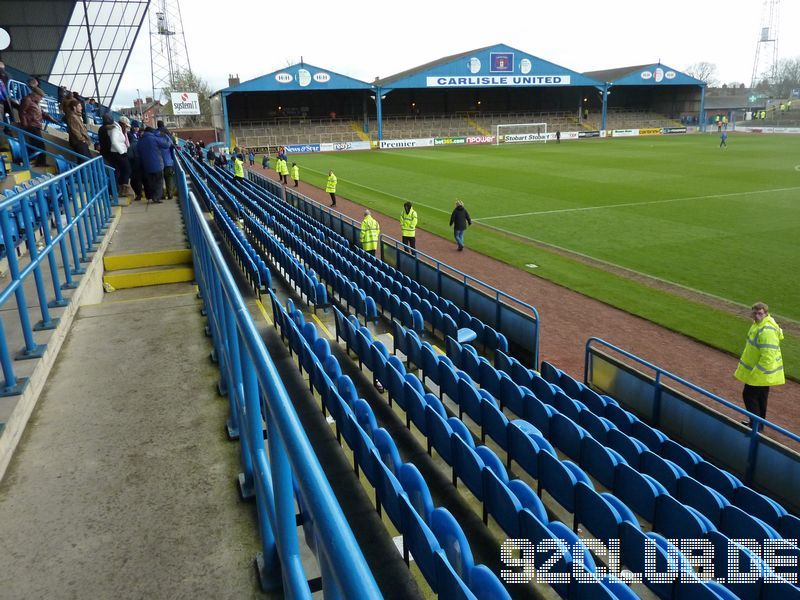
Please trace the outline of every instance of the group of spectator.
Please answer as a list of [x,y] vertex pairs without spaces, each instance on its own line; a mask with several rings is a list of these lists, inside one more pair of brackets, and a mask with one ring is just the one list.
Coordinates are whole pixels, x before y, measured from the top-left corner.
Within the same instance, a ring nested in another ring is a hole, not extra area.
[[[142,128],[140,122],[123,116],[116,123],[111,114],[106,112],[103,117],[103,124],[98,132],[99,140],[98,149],[107,164],[114,168],[119,195],[134,196],[134,201],[141,201],[143,192],[146,199],[154,203],[162,203],[165,196],[167,200],[177,195],[173,151],[175,140],[162,121],[157,121],[157,129],[147,126]],[[73,148],[82,143],[78,140],[82,134],[80,120],[75,113],[79,106],[74,101],[70,105],[70,117],[68,121],[71,146],[74,135],[77,141]]]

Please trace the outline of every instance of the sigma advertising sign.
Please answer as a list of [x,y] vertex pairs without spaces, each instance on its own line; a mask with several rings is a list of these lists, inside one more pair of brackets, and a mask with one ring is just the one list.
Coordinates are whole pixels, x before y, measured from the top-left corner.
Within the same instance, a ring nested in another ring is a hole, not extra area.
[[200,107],[197,93],[183,92],[171,92],[171,100],[173,112],[174,115],[201,115]]

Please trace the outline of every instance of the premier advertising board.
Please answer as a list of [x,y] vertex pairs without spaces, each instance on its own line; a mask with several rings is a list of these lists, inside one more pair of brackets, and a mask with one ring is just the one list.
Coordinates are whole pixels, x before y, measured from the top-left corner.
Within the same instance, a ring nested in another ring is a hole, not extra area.
[[390,140],[381,140],[379,143],[379,149],[397,149],[412,148],[434,146],[434,138],[418,138],[420,139]]

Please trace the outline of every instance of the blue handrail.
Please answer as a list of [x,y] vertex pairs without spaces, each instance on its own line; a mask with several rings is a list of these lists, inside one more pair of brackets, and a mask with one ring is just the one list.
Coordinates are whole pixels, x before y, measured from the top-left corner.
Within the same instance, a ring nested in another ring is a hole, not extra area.
[[800,442],[800,436],[785,429],[743,408],[692,383],[625,350],[596,337],[592,337],[587,340],[586,345],[584,382],[588,384],[590,352],[593,343],[612,350],[655,372],[655,383],[660,388],[664,388],[663,380],[667,379],[676,382],[721,405],[751,419],[753,429],[757,430],[764,426],[777,432],[796,442]]
[[[11,280],[0,293],[0,309],[14,294],[24,346],[15,359],[38,358],[43,354],[45,345],[35,342],[33,331],[55,328],[59,320],[50,315],[50,308],[65,306],[68,302],[62,295],[62,290],[76,287],[72,276],[86,272],[80,264],[89,261],[88,254],[104,232],[111,215],[111,210],[107,172],[99,156],[57,176],[48,175],[30,187],[17,187],[16,192],[0,200],[0,231]],[[14,395],[23,393],[27,380],[16,378],[5,332],[0,327],[0,363],[3,373],[3,381],[0,395]],[[41,320],[35,327],[31,326],[23,283],[32,274],[34,278]],[[29,263],[21,268],[15,246],[25,241],[29,254]],[[45,258],[48,262],[50,286],[46,286],[41,267]],[[37,246],[36,234],[41,230],[43,247]],[[65,279],[62,285],[61,271]],[[61,256],[58,260],[56,248]]]
[[[221,373],[221,385],[231,397],[231,428],[239,432],[244,475],[241,489],[255,493],[263,554],[258,561],[262,586],[270,590],[282,587],[287,597],[311,597],[298,549],[298,533],[295,514],[295,488],[317,532],[317,548],[326,596],[353,599],[382,597],[375,581],[306,435],[284,386],[197,201],[189,192],[183,167],[177,164],[176,172],[179,192],[193,254],[196,279],[200,288]],[[269,453],[265,450],[262,419],[266,424]]]

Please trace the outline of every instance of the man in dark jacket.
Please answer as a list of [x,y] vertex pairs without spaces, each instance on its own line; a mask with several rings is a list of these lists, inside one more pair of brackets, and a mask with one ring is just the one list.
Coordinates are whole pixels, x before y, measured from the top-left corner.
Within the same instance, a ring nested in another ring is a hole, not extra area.
[[151,127],[147,127],[137,146],[137,151],[142,170],[145,195],[148,201],[152,200],[155,203],[161,203],[163,194],[163,173],[164,169],[163,156],[163,151],[169,151],[171,147],[171,142]]
[[134,191],[135,196],[134,201],[140,201],[142,196],[142,174],[139,156],[138,145],[140,137],[140,122],[134,119],[130,121],[130,129],[127,133],[129,144],[127,156],[129,162],[131,175],[130,180],[130,184]]
[[462,251],[464,247],[464,234],[468,226],[471,225],[471,219],[469,214],[464,207],[462,200],[456,200],[456,205],[451,215],[449,224],[454,227],[454,237],[458,247],[458,251]]
[[[42,137],[43,119],[51,120],[49,116],[42,111],[40,104],[45,94],[39,87],[32,87],[30,93],[24,97],[20,104],[19,111],[20,122],[24,130],[31,134],[40,138]],[[35,160],[35,166],[43,168],[46,164],[45,145],[41,139],[28,138],[26,143],[40,151]]]
[[162,150],[163,168],[163,180],[166,191],[166,196],[169,201],[174,194],[177,198],[177,193],[175,185],[174,168],[174,162],[172,154],[172,148],[174,144],[173,138],[171,133],[166,127],[162,120],[157,121],[158,132],[163,138],[169,142],[167,148]]

